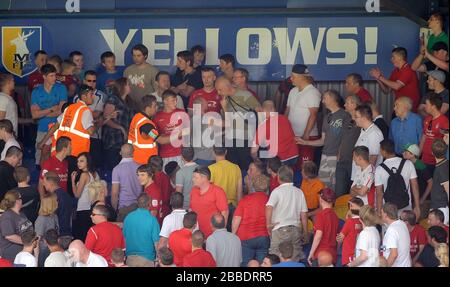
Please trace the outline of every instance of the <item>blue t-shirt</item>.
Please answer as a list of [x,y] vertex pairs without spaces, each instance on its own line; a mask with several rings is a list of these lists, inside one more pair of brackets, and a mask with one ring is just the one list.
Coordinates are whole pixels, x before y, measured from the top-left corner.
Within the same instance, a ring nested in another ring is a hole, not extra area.
[[160,228],[157,219],[151,214],[149,210],[141,208],[139,208],[127,215],[124,221],[123,230],[126,246],[126,256],[135,255],[141,256],[152,261],[156,259],[156,251],[154,245],[159,239]]
[[302,263],[290,261],[285,261],[287,262],[281,262],[277,264],[272,265],[272,267],[304,267],[306,266]]
[[[40,85],[32,91],[31,101],[31,105],[38,105],[41,110],[47,109],[59,104],[61,101],[66,102],[68,97],[67,92],[66,86],[60,83],[55,83],[52,87],[50,93],[47,93],[44,87],[44,85]],[[57,117],[44,117],[38,120],[38,132],[48,132],[48,124],[57,122]]]
[[96,84],[97,89],[98,89],[106,93],[109,93],[106,90],[105,86],[111,81],[113,81],[123,77],[123,69],[121,69],[117,68],[115,73],[109,73],[104,69],[103,69],[98,73],[97,78],[97,86]]
[[74,200],[67,192],[60,188],[55,191],[57,198],[58,203],[58,207],[56,211],[57,217],[58,215],[59,233],[61,235],[71,235],[72,233],[71,225],[72,213],[75,207]]

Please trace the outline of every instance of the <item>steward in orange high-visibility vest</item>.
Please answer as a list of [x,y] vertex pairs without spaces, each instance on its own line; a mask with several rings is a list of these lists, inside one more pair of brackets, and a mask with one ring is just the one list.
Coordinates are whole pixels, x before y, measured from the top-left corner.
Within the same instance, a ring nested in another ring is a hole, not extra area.
[[[93,99],[93,89],[86,85],[81,85],[80,90],[80,100],[76,103],[72,104],[66,108],[63,114],[61,122],[54,135],[55,141],[60,137],[65,136],[71,139],[72,147],[72,151],[71,155],[76,157],[81,153],[90,151],[90,137],[95,131],[95,130],[92,112],[87,105],[92,105]],[[87,120],[83,123],[83,118]]]
[[158,136],[158,132],[154,123],[150,118],[157,112],[157,100],[155,96],[151,95],[146,95],[141,100],[142,112],[136,114],[133,118],[130,125],[128,136],[128,143],[133,145],[134,152],[133,153],[133,157],[134,161],[140,164],[147,164],[148,159],[152,156],[158,154],[158,151],[156,139]]

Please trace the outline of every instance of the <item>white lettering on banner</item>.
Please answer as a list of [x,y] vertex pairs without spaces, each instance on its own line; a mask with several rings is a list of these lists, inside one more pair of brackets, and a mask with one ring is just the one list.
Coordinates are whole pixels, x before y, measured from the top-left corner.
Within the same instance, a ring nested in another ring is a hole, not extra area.
[[117,33],[115,29],[99,29],[111,51],[115,54],[116,58],[116,65],[121,66],[125,66],[125,52],[131,41],[134,36],[139,29],[129,29],[128,34],[123,42],[121,42],[120,38]]
[[367,12],[372,13],[374,12],[379,13],[380,11],[380,0],[367,0],[365,6]]
[[66,3],[65,7],[67,12],[69,13],[73,13],[74,12],[79,13],[80,11],[80,0],[67,0]]
[[[238,31],[236,38],[236,58],[239,63],[243,65],[264,65],[269,63],[271,59],[272,47],[271,48],[272,39],[272,35],[270,30],[266,28],[243,28]],[[250,35],[258,35],[258,42],[254,43],[255,47],[250,47]],[[257,50],[258,57],[252,58],[249,55],[249,48],[252,49],[252,48]]]
[[340,35],[345,34],[357,34],[357,27],[349,27],[347,28],[332,28],[328,29],[327,34],[327,42],[326,44],[328,52],[335,53],[344,53],[346,57],[342,58],[334,58],[326,57],[326,63],[332,65],[348,65],[356,63],[358,56],[358,44],[356,40],[352,39],[340,39]]
[[156,36],[170,36],[171,34],[170,29],[142,29],[142,43],[148,48],[149,52],[148,58],[147,60],[154,65],[161,66],[167,66],[171,65],[170,58],[164,59],[155,59],[155,50],[164,50],[169,51],[170,47],[169,42],[163,43],[156,43]]
[[[362,31],[355,27],[335,27],[329,28],[319,27],[316,34],[317,38],[313,39],[311,28],[296,28],[291,42],[287,28],[277,27],[273,29],[273,37],[271,30],[267,28],[242,28],[237,31],[236,38],[236,49],[235,53],[238,65],[265,65],[271,62],[275,47],[282,65],[292,65],[300,61],[297,57],[300,47],[301,62],[307,65],[317,65],[320,56],[324,57],[325,52],[342,55],[327,55],[325,59],[327,65],[351,65],[358,61],[359,49],[364,49],[364,63],[370,65],[377,64],[378,32],[378,27],[367,27]],[[149,50],[148,62],[158,66],[168,66],[176,64],[176,54],[180,51],[187,49],[189,29],[185,28],[173,29],[173,36],[169,28],[164,29],[142,29],[142,42]],[[125,65],[125,53],[128,48],[138,29],[130,29],[124,41],[122,42],[115,29],[99,29],[109,47],[116,54],[116,65],[121,66]],[[220,28],[205,28],[206,65],[218,65]],[[173,51],[173,59],[156,57],[155,50]],[[360,32],[364,32],[364,44],[360,43],[355,39]],[[157,41],[156,36],[173,37],[172,48],[170,39]],[[221,41],[230,41],[230,35]],[[323,45],[327,51],[322,51]]]

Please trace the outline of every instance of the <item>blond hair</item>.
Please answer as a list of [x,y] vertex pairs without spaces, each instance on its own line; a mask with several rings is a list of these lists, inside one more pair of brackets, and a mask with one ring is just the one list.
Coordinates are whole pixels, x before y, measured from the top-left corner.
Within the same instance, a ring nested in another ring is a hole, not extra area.
[[268,189],[270,184],[270,180],[267,176],[263,175],[260,175],[256,176],[251,179],[251,183],[255,191],[259,191],[266,192]]
[[368,205],[365,205],[361,207],[359,213],[360,218],[366,227],[367,226],[374,226],[377,224],[381,223],[381,220],[376,213],[375,209]]
[[55,194],[51,194],[53,195],[46,196],[41,199],[40,207],[39,211],[39,215],[42,216],[46,216],[54,214],[55,211],[57,210],[58,206],[57,198]]
[[107,183],[103,180],[95,180],[88,184],[87,186],[89,197],[91,204],[99,200],[104,200],[104,198],[107,194]]
[[16,190],[9,190],[4,196],[4,197],[0,203],[0,209],[4,211],[6,211],[14,207],[17,200],[21,198],[21,197],[20,193]]
[[438,247],[435,250],[435,254],[437,258],[438,258],[440,262],[440,266],[445,267],[449,267],[449,248],[447,244],[445,243],[439,243]]

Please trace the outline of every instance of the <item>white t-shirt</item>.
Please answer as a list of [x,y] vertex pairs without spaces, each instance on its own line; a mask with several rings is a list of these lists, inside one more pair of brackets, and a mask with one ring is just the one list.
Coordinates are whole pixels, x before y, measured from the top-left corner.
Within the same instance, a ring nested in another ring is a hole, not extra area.
[[[107,95],[101,91],[97,89],[94,92],[93,102],[92,104],[88,106],[92,112],[103,112],[104,106],[105,100],[106,102]],[[92,126],[93,126],[93,117],[92,113],[83,113],[82,124],[83,122],[83,127],[86,129]],[[94,134],[90,137],[100,139],[101,137],[101,128],[98,128]],[[79,101],[79,97],[77,94],[74,98],[73,102],[75,103]],[[90,114],[91,119],[89,119],[89,115],[87,114]]]
[[65,255],[64,252],[58,252],[52,252],[46,259],[44,263],[44,267],[69,267],[68,259]]
[[90,252],[90,254],[88,258],[87,263],[85,264],[81,262],[77,262],[75,265],[75,267],[108,267],[108,264],[105,258],[104,258],[100,255]]
[[[158,110],[162,110],[163,105],[163,101],[162,97],[158,95],[157,91],[154,92],[150,94],[154,96],[155,96],[157,100],[158,106]],[[177,95],[177,102],[176,106],[179,110],[180,109],[184,110],[184,106],[183,101],[181,97],[182,96]]]
[[[295,135],[300,137],[303,136],[304,131],[307,125],[308,120],[310,116],[309,108],[319,108],[321,101],[321,94],[317,88],[310,84],[301,91],[299,91],[298,87],[294,87],[290,92],[288,96],[287,105],[289,108],[289,113],[288,117],[294,131]],[[310,133],[310,136],[318,136],[317,124],[315,123],[313,128]]]
[[0,156],[0,160],[4,160],[7,152],[10,147],[15,146],[19,148],[21,148],[20,145],[15,138],[10,138],[5,144]]
[[37,261],[35,256],[28,252],[26,252],[22,251],[17,254],[14,261],[14,264],[21,264],[26,266],[27,267],[37,267]]
[[279,229],[280,227],[292,225],[296,226],[300,226],[300,216],[301,212],[306,212],[308,211],[305,198],[302,190],[294,186],[293,183],[284,183],[273,190],[267,203],[266,206],[273,206],[272,223],[278,223],[273,230]]
[[[375,176],[374,174],[375,170],[373,166],[369,165],[363,170],[358,166],[356,166],[356,172],[354,176],[353,181],[352,188],[353,186],[362,187],[366,187],[370,190],[371,187],[374,182],[374,178]],[[364,203],[364,205],[368,205],[368,199],[367,194],[363,196],[357,195],[357,197],[361,199]]]
[[174,210],[168,215],[164,218],[160,232],[160,236],[167,238],[169,238],[169,236],[172,232],[183,228],[183,219],[185,214],[187,213],[186,210],[180,209],[176,209],[178,210]]
[[[411,205],[412,199],[410,188],[410,180],[417,178],[417,174],[414,165],[410,160],[406,160],[402,170],[401,174],[404,179],[408,192],[410,200],[409,205],[409,210],[413,206]],[[385,191],[387,187],[387,183],[388,181],[389,175],[386,170],[385,170],[380,166],[378,166],[375,171],[375,186],[383,185],[383,191]],[[383,163],[390,169],[394,168],[392,167],[398,168],[400,165],[402,159],[398,157],[387,159]]]
[[368,259],[357,267],[379,267],[379,258],[380,236],[375,226],[369,226],[371,227],[366,227],[362,230],[358,236],[355,249],[355,257],[359,257],[362,250],[366,251]]
[[[377,155],[377,159],[375,167],[382,163],[383,159],[380,150],[380,143],[384,138],[382,132],[374,123],[366,129],[361,129],[360,135],[355,145],[356,146],[366,146],[369,150],[369,156]],[[352,173],[351,178],[355,178],[356,169],[357,167],[354,161],[352,161]]]
[[402,220],[398,220],[389,225],[383,239],[383,244],[382,248],[383,252],[383,256],[387,259],[390,254],[390,249],[395,248],[397,249],[398,255],[392,267],[411,267],[410,246],[410,235],[407,226]]
[[6,119],[10,120],[13,126],[13,129],[16,135],[18,134],[18,110],[17,105],[13,98],[8,95],[4,93],[0,92],[0,111],[6,112],[5,115],[5,119]]

